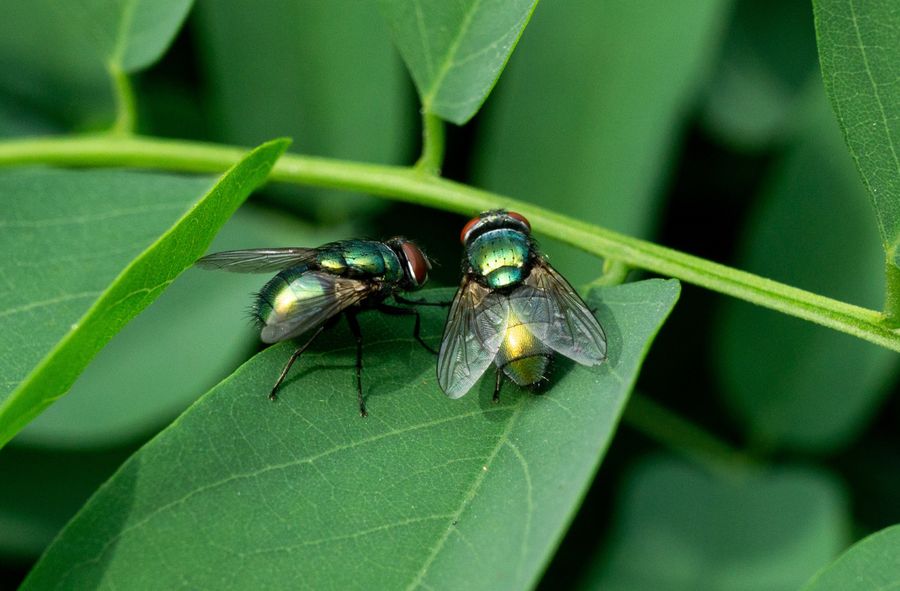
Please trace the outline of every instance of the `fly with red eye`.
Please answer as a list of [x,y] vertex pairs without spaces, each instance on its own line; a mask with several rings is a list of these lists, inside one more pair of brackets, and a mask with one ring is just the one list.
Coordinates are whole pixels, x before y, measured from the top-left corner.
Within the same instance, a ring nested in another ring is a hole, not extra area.
[[463,278],[451,305],[440,348],[437,370],[438,383],[450,398],[459,398],[470,390],[492,364],[496,369],[493,401],[498,401],[504,376],[519,385],[529,387],[544,381],[552,356],[557,353],[588,366],[598,365],[606,359],[607,341],[603,329],[579,295],[539,252],[531,236],[531,225],[520,213],[499,210],[483,212],[464,225],[460,236],[464,249]]
[[[357,316],[362,311],[373,310],[392,315],[415,316],[413,336],[428,352],[438,353],[420,337],[420,318],[418,310],[411,306],[429,303],[406,300],[400,293],[418,290],[426,283],[431,265],[428,258],[414,242],[402,237],[396,237],[384,242],[365,240],[347,240],[329,243],[316,248],[265,248],[221,252],[202,257],[196,264],[202,268],[241,272],[278,272],[256,295],[252,308],[252,316],[259,326],[261,341],[270,344],[308,335],[304,343],[298,347],[287,362],[269,394],[270,399],[275,400],[279,388],[296,360],[326,328],[335,324],[341,316],[345,317],[356,341],[356,381],[359,412],[363,417],[367,416],[362,387],[362,336]],[[385,303],[389,296],[404,307]]]

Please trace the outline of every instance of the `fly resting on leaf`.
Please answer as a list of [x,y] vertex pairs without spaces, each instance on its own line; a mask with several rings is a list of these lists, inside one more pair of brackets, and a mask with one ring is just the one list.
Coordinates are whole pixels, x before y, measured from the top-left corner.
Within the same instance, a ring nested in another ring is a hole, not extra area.
[[341,315],[345,316],[356,341],[356,371],[359,412],[363,417],[367,416],[362,390],[362,338],[357,316],[360,311],[373,309],[392,315],[415,315],[413,335],[420,344],[432,353],[437,353],[420,338],[420,315],[414,308],[393,306],[384,302],[390,296],[399,303],[410,305],[430,303],[407,300],[397,293],[417,290],[426,282],[431,263],[419,247],[405,238],[396,237],[384,242],[365,240],[346,240],[329,243],[316,248],[268,248],[228,251],[211,254],[199,259],[196,264],[201,268],[250,273],[279,271],[256,296],[251,313],[261,328],[261,341],[271,344],[309,334],[309,338],[297,348],[283,369],[269,395],[275,401],[278,389],[294,362],[321,333],[324,329],[336,323]]
[[598,365],[606,359],[607,341],[603,330],[587,306],[570,285],[542,256],[530,235],[530,224],[521,214],[500,210],[483,212],[464,226],[460,238],[464,246],[463,277],[452,303],[442,339],[437,368],[438,383],[450,398],[459,398],[469,391],[493,362],[496,371],[493,401],[498,402],[503,374],[520,386],[531,386],[543,379],[553,352],[559,353],[583,365]]

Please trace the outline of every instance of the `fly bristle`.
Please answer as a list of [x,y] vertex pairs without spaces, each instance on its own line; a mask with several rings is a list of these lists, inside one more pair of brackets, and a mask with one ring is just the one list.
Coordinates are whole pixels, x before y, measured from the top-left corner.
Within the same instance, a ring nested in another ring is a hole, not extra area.
[[245,316],[250,323],[257,329],[262,329],[265,325],[265,321],[262,308],[263,305],[268,305],[263,295],[262,291],[258,292],[254,292],[250,295],[252,296],[251,304],[245,308]]

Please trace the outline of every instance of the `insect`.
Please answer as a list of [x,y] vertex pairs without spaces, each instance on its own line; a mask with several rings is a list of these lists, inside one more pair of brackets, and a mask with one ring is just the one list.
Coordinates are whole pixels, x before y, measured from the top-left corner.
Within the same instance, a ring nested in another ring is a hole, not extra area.
[[399,293],[419,289],[426,281],[431,265],[429,260],[416,244],[402,237],[395,237],[385,242],[365,240],[346,240],[329,243],[316,248],[265,248],[219,252],[202,257],[196,264],[202,268],[251,273],[279,271],[255,296],[251,311],[261,330],[260,337],[264,343],[270,344],[310,334],[309,338],[295,350],[271,390],[269,398],[275,401],[278,389],[295,361],[326,328],[331,326],[344,316],[356,341],[356,376],[359,411],[363,417],[367,416],[362,390],[362,336],[357,316],[361,311],[373,309],[392,315],[415,315],[413,335],[420,344],[432,353],[437,354],[420,336],[420,316],[415,308],[390,305],[384,302],[391,295],[396,302],[409,305],[424,303],[404,299]]
[[498,403],[504,375],[520,386],[531,386],[543,380],[554,351],[587,366],[598,365],[606,359],[607,343],[604,331],[587,306],[570,285],[540,254],[530,234],[530,222],[520,214],[501,210],[483,212],[464,226],[460,238],[464,247],[463,278],[453,300],[443,335],[438,359],[437,376],[440,387],[451,398],[461,397],[471,389],[492,363],[496,371],[493,401]]

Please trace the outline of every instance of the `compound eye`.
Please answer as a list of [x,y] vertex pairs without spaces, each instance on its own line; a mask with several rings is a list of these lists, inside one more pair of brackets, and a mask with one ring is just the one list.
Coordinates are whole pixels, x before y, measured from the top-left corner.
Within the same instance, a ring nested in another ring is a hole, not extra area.
[[414,243],[406,241],[402,243],[401,247],[406,258],[408,266],[408,270],[417,288],[427,282],[427,276],[430,265],[427,258],[422,252]]
[[480,217],[475,217],[468,221],[462,229],[460,236],[460,240],[462,244],[465,244],[467,237],[469,233],[482,218]]
[[530,234],[531,226],[529,221],[522,215],[516,212],[508,211],[507,214],[510,217],[518,221],[519,221],[525,225]]

